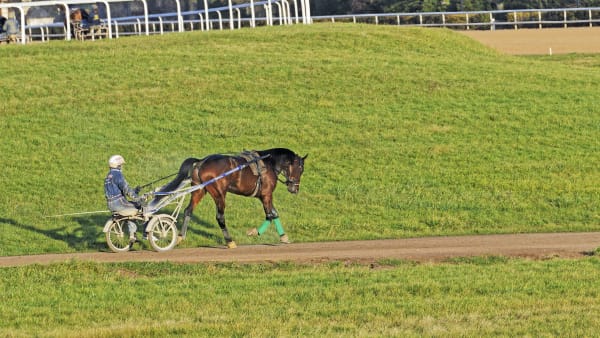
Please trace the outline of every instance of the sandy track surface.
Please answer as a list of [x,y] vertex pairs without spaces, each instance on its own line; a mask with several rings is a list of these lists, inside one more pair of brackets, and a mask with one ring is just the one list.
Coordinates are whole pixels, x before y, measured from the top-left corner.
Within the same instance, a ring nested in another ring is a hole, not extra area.
[[155,262],[166,261],[180,263],[220,262],[230,262],[247,263],[287,261],[305,263],[332,261],[343,261],[367,263],[374,263],[382,259],[400,259],[424,262],[437,262],[456,257],[489,256],[524,257],[534,259],[542,259],[555,257],[568,258],[580,258],[588,255],[600,246],[600,231],[590,233],[557,233],[435,237],[385,240],[302,243],[283,245],[249,245],[241,246],[236,249],[227,249],[223,247],[209,247],[177,249],[162,253],[145,250],[122,253],[99,252],[0,257],[0,267],[34,264],[49,264],[73,260],[101,262]]
[[508,54],[522,55],[531,54],[547,54],[586,53],[600,53],[600,27],[584,28],[555,28],[533,29],[507,29],[491,31],[478,31],[472,30],[460,32],[488,46]]

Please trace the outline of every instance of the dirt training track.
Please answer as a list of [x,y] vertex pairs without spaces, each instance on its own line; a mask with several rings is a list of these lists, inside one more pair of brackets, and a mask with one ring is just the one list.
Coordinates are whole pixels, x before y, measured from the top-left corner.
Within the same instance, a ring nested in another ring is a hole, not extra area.
[[74,260],[81,261],[108,262],[156,262],[167,261],[177,263],[226,262],[243,263],[274,262],[290,261],[300,263],[310,263],[332,261],[340,261],[364,263],[375,263],[382,259],[412,260],[422,262],[438,262],[457,257],[490,256],[522,257],[531,259],[564,258],[581,258],[589,255],[600,246],[600,232],[588,233],[557,233],[435,237],[364,241],[350,241],[290,244],[286,245],[250,245],[240,246],[236,249],[226,249],[222,247],[209,247],[177,249],[161,253],[145,250],[122,253],[99,252],[0,257],[0,267],[16,266],[34,264],[49,264]]
[[541,55],[546,54],[587,53],[600,53],[600,27],[585,27],[583,28],[555,28],[533,29],[507,29],[491,31],[473,30],[459,32],[503,53],[516,55],[537,54]]

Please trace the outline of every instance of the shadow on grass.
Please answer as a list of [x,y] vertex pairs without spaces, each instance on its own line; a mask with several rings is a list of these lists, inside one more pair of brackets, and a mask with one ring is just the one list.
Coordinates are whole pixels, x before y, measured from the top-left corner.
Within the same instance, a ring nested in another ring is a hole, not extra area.
[[[72,219],[80,225],[78,227],[66,226],[50,229],[43,229],[11,219],[5,218],[0,218],[0,223],[4,223],[15,227],[21,229],[42,235],[53,240],[65,243],[70,247],[78,251],[93,249],[100,251],[110,251],[107,246],[103,229],[104,225],[110,218],[110,216],[104,215],[86,215],[88,216],[74,217]],[[193,215],[187,230],[188,234],[192,233],[196,235],[207,239],[217,244],[225,244],[224,237],[206,230],[217,227],[216,225]],[[180,232],[183,222],[183,218],[178,219],[177,226]]]
[[80,250],[92,248],[100,248],[104,244],[98,241],[98,232],[96,224],[101,222],[102,226],[106,220],[106,216],[89,216],[85,218],[74,218],[80,224],[79,228],[72,229],[71,227],[66,226],[50,229],[41,229],[29,224],[22,223],[12,219],[0,218],[0,223],[5,223],[21,229],[42,235],[53,240],[63,242],[73,249]]
[[[210,240],[218,244],[224,244],[225,242],[223,236],[220,236],[214,233],[209,232],[203,229],[213,228],[217,227],[216,222],[212,223],[207,221],[208,220],[201,219],[194,215],[192,215],[190,221],[188,225],[186,236],[187,236],[191,233]],[[180,232],[183,225],[183,218],[181,218],[181,224],[177,225]]]

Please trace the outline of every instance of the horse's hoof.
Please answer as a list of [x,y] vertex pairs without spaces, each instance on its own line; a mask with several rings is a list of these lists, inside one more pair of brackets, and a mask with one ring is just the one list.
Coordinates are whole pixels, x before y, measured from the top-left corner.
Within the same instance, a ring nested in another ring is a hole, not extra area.
[[258,232],[257,228],[252,228],[247,231],[247,236],[258,236]]
[[237,246],[235,242],[233,241],[227,243],[227,247],[230,249],[234,249],[238,247]]
[[289,244],[291,243],[287,235],[285,234],[281,236],[280,237],[280,242],[284,244]]

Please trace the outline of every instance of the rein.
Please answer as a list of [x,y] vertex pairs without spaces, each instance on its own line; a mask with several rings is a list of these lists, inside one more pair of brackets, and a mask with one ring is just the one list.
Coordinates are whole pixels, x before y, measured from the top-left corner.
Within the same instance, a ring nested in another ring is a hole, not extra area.
[[166,176],[160,178],[151,182],[145,184],[139,187],[142,189],[152,185],[155,183],[156,183],[171,177],[176,175],[179,173],[176,173]]

